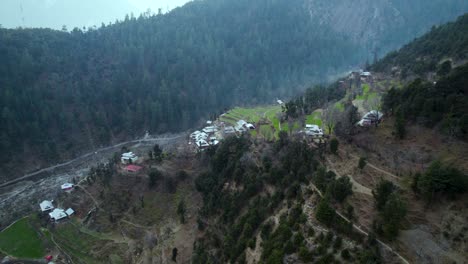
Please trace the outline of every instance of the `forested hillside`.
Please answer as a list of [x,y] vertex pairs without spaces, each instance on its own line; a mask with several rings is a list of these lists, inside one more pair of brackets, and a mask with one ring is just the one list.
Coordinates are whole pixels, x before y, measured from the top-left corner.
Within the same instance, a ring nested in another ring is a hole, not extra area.
[[387,71],[396,66],[401,67],[402,71],[407,75],[412,73],[419,74],[437,70],[437,65],[442,59],[465,60],[468,58],[468,13],[458,18],[456,22],[446,24],[438,27],[434,26],[430,32],[403,47],[399,50],[391,53],[371,67],[376,71]]
[[[75,29],[70,32],[44,29],[0,29],[0,109],[1,113],[0,150],[3,172],[11,176],[22,172],[13,166],[28,160],[25,170],[39,167],[46,163],[71,157],[86,149],[90,149],[126,138],[142,135],[146,130],[155,133],[185,130],[213,113],[236,104],[249,104],[265,102],[274,98],[290,96],[314,82],[325,82],[329,77],[364,61],[369,50],[353,37],[331,28],[332,21],[326,23],[310,12],[311,2],[303,0],[288,1],[268,0],[207,0],[192,2],[165,15],[143,15],[137,18],[129,17],[118,23],[85,30]],[[454,7],[441,13],[441,18],[453,17],[463,12],[464,5],[454,1],[443,5]],[[435,9],[430,13],[435,16],[431,23],[440,22]],[[405,26],[425,29],[419,24],[409,24]],[[406,10],[408,17],[412,10]]]

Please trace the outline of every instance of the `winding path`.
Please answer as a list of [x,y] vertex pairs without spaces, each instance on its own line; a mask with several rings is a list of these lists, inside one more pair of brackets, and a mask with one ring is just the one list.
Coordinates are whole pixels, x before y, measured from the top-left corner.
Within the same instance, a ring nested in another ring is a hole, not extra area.
[[[386,175],[399,180],[402,179],[396,175],[392,173],[382,169],[372,164],[373,163],[366,162],[366,166],[373,168],[373,169],[378,171]],[[348,153],[346,154],[354,158],[359,160],[361,158],[351,153]],[[344,152],[344,150],[342,150],[340,151]]]
[[[364,186],[358,182],[351,176],[346,176],[349,178],[353,185],[353,191],[364,194],[372,196],[372,190],[369,188],[365,186]],[[332,170],[338,177],[342,177],[335,168],[335,167],[332,161],[327,157],[326,160],[329,164],[331,168],[331,172]]]

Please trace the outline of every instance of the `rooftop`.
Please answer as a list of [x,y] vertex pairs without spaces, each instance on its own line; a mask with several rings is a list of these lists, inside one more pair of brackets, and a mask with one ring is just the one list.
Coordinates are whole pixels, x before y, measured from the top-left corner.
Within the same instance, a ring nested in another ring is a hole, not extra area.
[[53,209],[54,207],[52,203],[52,201],[44,200],[44,201],[40,203],[40,207],[42,212],[47,211]]
[[134,164],[130,165],[129,165],[125,167],[126,170],[130,172],[136,172],[140,171],[143,167],[136,165],[132,165]]

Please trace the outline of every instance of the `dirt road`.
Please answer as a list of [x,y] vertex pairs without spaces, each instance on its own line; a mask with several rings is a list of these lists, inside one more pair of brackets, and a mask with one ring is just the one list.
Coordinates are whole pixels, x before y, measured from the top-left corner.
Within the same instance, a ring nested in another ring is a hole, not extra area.
[[[353,178],[351,174],[349,177],[353,185],[353,191],[356,192],[372,196],[372,190],[369,188],[362,185]],[[338,178],[342,177],[342,175],[336,170],[334,165],[332,161],[328,158],[326,158],[326,160],[330,167],[331,172],[332,171],[336,174]]]

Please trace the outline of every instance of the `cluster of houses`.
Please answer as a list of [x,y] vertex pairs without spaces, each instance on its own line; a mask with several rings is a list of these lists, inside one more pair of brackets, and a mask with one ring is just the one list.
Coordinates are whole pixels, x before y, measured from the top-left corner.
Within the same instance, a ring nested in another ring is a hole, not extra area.
[[218,126],[214,125],[212,121],[207,121],[207,126],[200,131],[196,131],[191,134],[190,136],[191,142],[188,143],[191,144],[192,142],[196,145],[197,149],[202,150],[208,148],[209,146],[213,146],[219,144],[219,130]]
[[372,76],[371,72],[365,71],[361,69],[362,70],[356,71],[352,71],[349,76],[349,79],[361,79],[361,81],[369,81],[372,77]]
[[[72,208],[64,209],[59,208],[55,208],[53,204],[53,200],[51,201],[47,200],[43,200],[39,205],[42,212],[49,212],[48,214],[51,220],[55,222],[65,218],[67,218],[75,213],[75,212]],[[74,184],[70,183],[65,183],[61,185],[61,189],[66,192],[69,192],[73,190],[74,186]]]
[[65,210],[60,208],[55,208],[53,204],[53,201],[45,200],[39,204],[42,212],[48,212],[50,219],[55,222],[67,218],[75,213],[73,209],[69,208]]
[[377,110],[372,110],[364,115],[362,119],[357,123],[357,125],[362,127],[366,127],[370,126],[375,125],[381,122],[384,115],[383,114],[383,113]]
[[240,120],[236,122],[235,126],[227,125],[223,122],[217,122],[207,121],[207,126],[201,130],[194,131],[190,136],[189,145],[195,145],[198,151],[202,151],[210,146],[214,146],[219,144],[221,140],[227,137],[239,135],[248,131],[255,129],[254,125],[243,120]]

